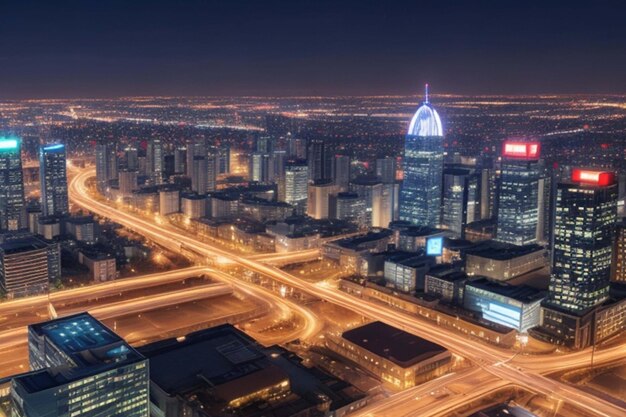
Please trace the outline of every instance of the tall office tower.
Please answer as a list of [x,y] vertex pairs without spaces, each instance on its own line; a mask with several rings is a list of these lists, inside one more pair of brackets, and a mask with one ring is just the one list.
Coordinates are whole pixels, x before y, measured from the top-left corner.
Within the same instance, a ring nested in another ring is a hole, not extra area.
[[207,156],[195,156],[193,159],[192,166],[191,187],[193,191],[199,194],[204,194],[207,192],[208,184],[208,177]]
[[154,138],[148,141],[146,152],[147,168],[151,183],[155,185],[163,184],[164,164],[164,157],[163,144],[161,138]]
[[287,151],[289,159],[303,160],[307,159],[307,153],[306,140],[290,135],[288,135],[286,140],[287,142]]
[[552,268],[548,296],[544,305],[542,325],[544,329],[568,345],[576,347],[585,347],[594,340],[591,334],[593,326],[590,315],[594,307],[608,299],[613,245],[617,215],[617,187],[614,173],[599,171],[576,169],[572,171],[571,182],[557,184],[554,218]]
[[307,208],[308,186],[308,166],[306,161],[298,160],[300,161],[290,161],[286,164],[284,181],[280,185],[280,196],[283,201],[293,206],[298,214],[304,214]]
[[397,166],[396,159],[391,157],[386,157],[384,158],[380,158],[376,160],[376,174],[381,180],[385,184],[390,184],[395,182],[396,178],[396,170]]
[[491,161],[487,160],[483,160],[479,165],[480,185],[480,219],[483,220],[494,218],[496,212],[495,208],[496,208],[498,186],[496,180],[495,170]]
[[499,199],[498,206],[496,240],[517,245],[524,245],[537,242],[537,234],[539,222],[540,201],[539,196],[544,191],[540,189],[540,180],[544,171],[540,160],[540,144],[536,142],[512,142],[508,141],[503,144]]
[[27,227],[26,212],[24,197],[24,192],[23,177],[21,155],[21,139],[14,137],[0,137],[0,231],[4,230],[12,231]]
[[324,180],[332,178],[331,166],[332,162],[331,156],[327,146],[323,140],[319,139],[312,139],[309,144],[308,158],[309,166],[309,179],[313,181]]
[[337,192],[347,192],[349,188],[351,174],[350,165],[350,157],[346,155],[335,155],[332,161],[332,178],[337,188]]
[[41,147],[39,155],[40,169],[40,184],[41,190],[42,212],[42,216],[63,215],[68,214],[69,210],[66,167],[66,153],[64,144],[55,144]]
[[455,237],[463,238],[466,225],[480,219],[480,175],[475,173],[473,169],[457,168],[446,168],[443,172],[443,196],[442,219],[442,227],[453,233]]
[[65,417],[100,417],[107,416],[146,417],[150,416],[149,391],[149,371],[148,360],[103,324],[87,313],[81,313],[28,326],[29,361],[32,372],[15,376],[11,382],[11,401],[16,415],[22,417],[60,416]]
[[124,149],[124,156],[126,169],[133,171],[138,169],[138,151],[135,147],[129,146]]
[[177,174],[184,174],[186,171],[185,166],[186,160],[187,148],[183,146],[178,146],[174,151],[174,172]]
[[390,220],[392,208],[389,201],[390,197],[388,191],[381,181],[376,177],[361,176],[354,179],[350,185],[350,192],[355,193],[365,202],[366,220],[370,227],[387,227]]
[[218,174],[230,174],[230,145],[224,144],[219,147],[218,156],[219,167]]
[[113,142],[105,140],[99,140],[96,145],[96,170],[97,188],[100,193],[105,193],[109,185],[109,181],[117,178],[117,165],[116,144]]
[[191,178],[193,175],[193,167],[194,167],[193,163],[195,155],[194,139],[187,139],[186,142],[186,150],[187,148],[186,154],[185,173],[187,177]]
[[270,183],[273,179],[273,166],[272,159],[270,154],[264,153],[255,152],[250,156],[249,176],[251,181],[263,183]]
[[216,191],[217,187],[217,178],[219,166],[218,154],[211,151],[206,155],[206,168],[207,172],[206,177],[207,181],[206,188],[206,192],[211,192]]
[[34,237],[27,237],[8,241],[0,245],[0,286],[8,298],[13,298],[33,295],[44,294],[48,289],[50,277],[49,264],[49,255],[48,244]]
[[288,159],[287,154],[285,150],[274,150],[272,154],[272,159],[271,161],[273,165],[272,170],[273,177],[272,182],[279,183],[285,174],[285,167]]
[[626,284],[626,222],[623,218],[616,228],[616,236],[614,246],[612,276],[611,280],[614,282]]
[[255,139],[255,152],[260,153],[271,154],[274,150],[275,146],[275,142],[273,138],[269,136],[260,136]]
[[443,159],[443,130],[440,118],[436,110],[431,106],[428,96],[428,85],[426,85],[425,99],[412,118],[405,140],[403,163],[404,178],[400,194],[400,220],[408,221],[415,224],[436,227],[440,223]]

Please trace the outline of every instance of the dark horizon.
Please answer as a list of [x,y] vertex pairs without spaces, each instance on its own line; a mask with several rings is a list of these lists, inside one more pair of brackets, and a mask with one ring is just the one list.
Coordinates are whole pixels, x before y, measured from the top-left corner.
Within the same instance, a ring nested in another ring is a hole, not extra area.
[[615,1],[602,1],[592,5],[581,1],[525,2],[518,5],[492,1],[432,3],[363,1],[248,2],[237,0],[227,2],[213,1],[79,1],[51,2],[27,0],[4,3],[0,15],[0,99],[105,98],[149,96],[278,97],[322,96],[327,97],[389,95],[420,96],[423,83],[430,82],[434,95],[444,93],[468,96],[523,95],[626,94],[626,4]]

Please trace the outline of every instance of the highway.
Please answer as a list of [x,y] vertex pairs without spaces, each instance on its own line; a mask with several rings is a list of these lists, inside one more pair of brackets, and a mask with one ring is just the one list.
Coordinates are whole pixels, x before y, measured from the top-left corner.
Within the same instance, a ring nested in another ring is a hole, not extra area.
[[[312,284],[276,268],[253,259],[249,259],[196,240],[191,236],[166,224],[156,224],[148,219],[124,212],[89,197],[85,181],[94,176],[94,169],[87,169],[78,174],[72,181],[69,188],[70,195],[74,203],[101,216],[106,217],[139,233],[158,244],[173,250],[178,251],[184,248],[213,259],[222,258],[307,293],[311,294],[368,317],[374,318],[445,346],[452,351],[470,360],[488,372],[506,382],[565,401],[595,415],[606,416],[624,416],[626,410],[604,399],[596,397],[571,386],[542,376],[554,369],[562,369],[570,363],[577,366],[582,358],[575,356],[571,363],[568,355],[552,355],[551,361],[545,361],[545,369],[537,370],[531,365],[535,358],[522,355],[512,358],[511,352],[497,347],[466,339],[453,331],[440,327],[435,324],[382,305],[354,297],[329,286]],[[602,356],[603,360],[623,358],[626,351],[626,347],[613,350]],[[600,352],[595,356],[600,360]]]

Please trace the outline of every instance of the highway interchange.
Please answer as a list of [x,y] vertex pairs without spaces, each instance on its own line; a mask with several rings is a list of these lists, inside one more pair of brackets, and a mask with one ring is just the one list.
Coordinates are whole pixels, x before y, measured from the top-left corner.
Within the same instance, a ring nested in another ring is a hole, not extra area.
[[[455,382],[479,380],[481,385],[467,393],[476,397],[510,385],[516,385],[529,391],[543,394],[556,400],[565,402],[593,415],[604,416],[624,416],[626,412],[619,404],[589,394],[577,388],[544,376],[552,372],[589,365],[589,350],[564,354],[558,353],[540,355],[519,355],[505,349],[468,339],[453,331],[440,327],[433,323],[380,304],[361,299],[342,292],[331,286],[311,283],[283,271],[268,263],[273,261],[279,263],[292,258],[318,256],[314,253],[272,254],[263,260],[264,256],[244,257],[199,240],[181,230],[167,224],[158,224],[150,219],[126,212],[90,197],[86,182],[95,175],[94,169],[88,168],[79,172],[71,181],[69,192],[73,203],[100,216],[118,223],[173,251],[180,252],[184,249],[211,260],[218,264],[225,262],[234,264],[367,317],[379,320],[445,346],[457,355],[471,361],[475,366],[471,372],[451,376]],[[307,309],[288,299],[278,298],[304,318],[307,324],[301,335],[303,339],[318,333],[322,321]],[[409,391],[400,393],[371,407],[375,410],[363,415],[386,415],[400,405],[406,405],[406,401],[413,393]],[[598,350],[595,354],[596,364],[611,362],[624,358],[626,347],[621,344],[608,349]],[[453,395],[431,405],[419,415],[445,415],[459,399]],[[252,292],[258,291],[260,287],[212,269],[211,272],[227,280],[238,289]],[[421,386],[412,389],[416,394],[428,388]],[[83,288],[85,292],[99,291],[96,287]],[[23,303],[32,302],[32,298]]]

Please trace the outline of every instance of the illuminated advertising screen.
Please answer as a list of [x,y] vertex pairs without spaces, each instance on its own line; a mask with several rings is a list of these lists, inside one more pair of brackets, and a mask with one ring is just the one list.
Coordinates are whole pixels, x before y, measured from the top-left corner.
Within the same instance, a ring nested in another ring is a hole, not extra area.
[[426,242],[426,254],[429,256],[441,256],[443,249],[443,237],[439,236],[440,237],[436,237],[428,238]]

